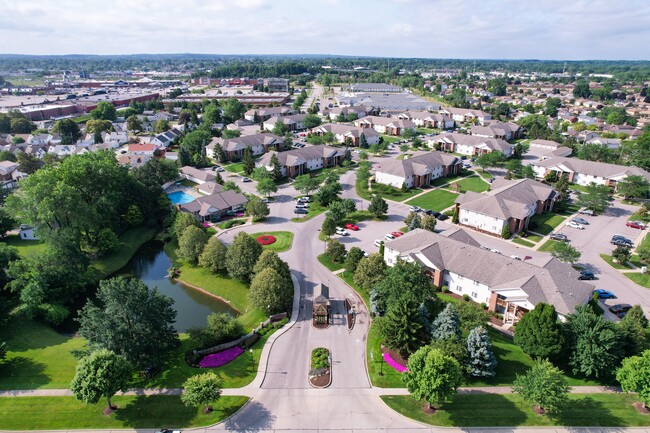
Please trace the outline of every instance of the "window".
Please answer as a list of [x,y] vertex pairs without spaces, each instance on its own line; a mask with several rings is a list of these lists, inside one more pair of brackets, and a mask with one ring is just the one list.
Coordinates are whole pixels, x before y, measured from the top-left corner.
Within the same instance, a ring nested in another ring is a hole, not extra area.
[[471,295],[472,298],[476,298],[477,297],[477,293],[476,292],[472,292]]
[[474,286],[478,286],[479,284],[479,282],[477,281],[473,281]]

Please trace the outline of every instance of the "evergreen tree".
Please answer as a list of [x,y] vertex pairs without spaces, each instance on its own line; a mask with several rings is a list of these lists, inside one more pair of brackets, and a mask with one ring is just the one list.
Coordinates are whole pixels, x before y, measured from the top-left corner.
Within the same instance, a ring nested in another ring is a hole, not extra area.
[[402,297],[393,304],[389,308],[385,316],[379,319],[379,327],[388,347],[399,352],[403,356],[407,356],[415,352],[427,342],[426,328],[417,303],[411,297]]
[[494,377],[497,361],[493,352],[492,345],[489,335],[486,329],[482,327],[477,327],[471,331],[467,339],[468,363],[468,370],[471,375],[477,377]]
[[218,142],[214,147],[213,152],[213,157],[219,161],[221,163],[226,162],[227,158],[226,159],[226,154],[222,147]]
[[255,163],[253,155],[252,150],[250,147],[246,147],[244,151],[242,161],[245,175],[249,177],[255,168]]
[[538,303],[534,309],[523,316],[517,324],[514,340],[517,345],[526,353],[534,358],[555,358],[561,353],[564,343],[564,337],[561,325],[558,320],[558,316],[553,305],[549,305],[544,303]]
[[435,319],[432,324],[432,338],[437,340],[452,339],[460,339],[462,336],[462,332],[459,323],[459,317],[452,303],[449,303],[441,313]]
[[388,205],[385,200],[381,197],[377,195],[373,195],[369,206],[367,210],[377,218],[380,218],[388,213]]
[[421,227],[421,218],[420,216],[416,214],[411,220],[410,225],[409,223],[408,231],[411,231]]
[[281,167],[279,160],[276,154],[274,153],[271,158],[270,162],[272,167],[272,179],[277,182],[278,181],[282,178],[282,174]]
[[555,189],[558,193],[558,197],[555,204],[555,208],[559,211],[563,211],[566,209],[569,197],[569,184],[567,176],[564,173],[558,180],[555,185]]

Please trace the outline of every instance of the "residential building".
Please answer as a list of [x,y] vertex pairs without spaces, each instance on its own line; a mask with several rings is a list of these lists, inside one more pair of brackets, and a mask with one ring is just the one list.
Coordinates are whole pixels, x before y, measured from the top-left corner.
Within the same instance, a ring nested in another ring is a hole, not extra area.
[[364,134],[368,145],[377,144],[379,143],[380,135],[373,128],[360,128],[355,126],[343,124],[330,124],[324,124],[312,129],[309,133],[321,136],[330,133],[334,134],[336,140],[340,143],[345,143],[348,138],[352,146],[358,146],[360,141],[361,134]]
[[196,183],[200,185],[207,182],[215,182],[216,177],[213,173],[209,171],[203,170],[190,166],[183,166],[180,170],[181,177],[190,181]]
[[535,148],[536,149],[551,150],[555,150],[562,146],[560,143],[551,140],[536,139],[532,140],[531,140],[529,144],[531,149]]
[[389,266],[393,266],[398,259],[423,264],[436,287],[446,286],[452,293],[462,296],[467,294],[474,302],[487,304],[489,310],[503,315],[505,323],[514,324],[527,312],[533,309],[539,303],[553,304],[561,320],[575,311],[575,307],[590,301],[594,286],[578,279],[580,273],[569,265],[552,258],[545,259],[536,264],[526,261],[517,260],[479,247],[475,240],[461,229],[444,232],[440,234],[420,229],[415,229],[396,239],[385,242],[384,259]]
[[295,115],[281,116],[275,116],[270,118],[263,123],[264,130],[272,131],[274,128],[277,122],[281,122],[288,131],[300,131],[305,129],[304,120],[307,116],[307,114],[293,114]]
[[503,123],[500,122],[490,123],[485,126],[475,125],[470,128],[470,135],[491,138],[496,138],[504,140],[511,140],[520,138],[522,134],[522,129],[518,124],[511,122]]
[[144,143],[142,144],[139,143],[135,144],[130,144],[128,147],[128,152],[133,155],[144,155],[153,156],[155,151],[158,148],[152,143]]
[[492,119],[491,114],[478,110],[458,108],[446,107],[440,109],[440,113],[447,115],[452,117],[454,121],[461,122],[466,122],[475,119],[482,125],[488,121]]
[[292,178],[309,172],[315,170],[336,166],[341,164],[345,155],[345,150],[325,145],[316,145],[314,146],[306,146],[302,148],[289,150],[281,152],[270,152],[264,155],[256,164],[259,167],[265,167],[269,171],[273,169],[271,162],[272,156],[276,155],[281,167],[282,176]]
[[244,119],[253,122],[263,122],[273,117],[287,116],[292,115],[297,113],[289,107],[281,106],[277,107],[261,108],[256,108],[246,111],[244,115]]
[[282,146],[283,142],[283,138],[269,133],[261,133],[252,135],[237,137],[229,139],[224,139],[219,137],[213,138],[206,148],[209,156],[213,156],[214,148],[218,143],[224,152],[228,161],[239,160],[243,157],[244,150],[249,147],[254,155],[260,155],[268,151],[269,148]]
[[329,120],[336,121],[341,114],[347,119],[348,119],[350,115],[354,115],[357,119],[362,118],[376,111],[371,107],[367,107],[363,105],[356,105],[354,106],[344,107],[324,108],[319,114],[325,117],[329,117]]
[[144,154],[126,154],[118,156],[118,162],[122,165],[127,166],[130,168],[137,168],[141,167],[149,161],[152,157],[152,155]]
[[433,113],[426,111],[406,111],[398,115],[397,118],[401,119],[410,120],[418,127],[433,128],[446,129],[453,128],[455,124],[454,120],[450,117],[446,115]]
[[168,131],[155,135],[150,141],[154,144],[161,147],[168,147],[172,144],[173,140],[181,136],[181,131],[175,128],[173,128]]
[[566,175],[569,182],[581,185],[587,185],[593,183],[615,187],[617,183],[631,175],[638,175],[650,180],[650,173],[637,167],[612,164],[565,157],[554,157],[531,163],[533,169],[537,178],[543,179],[548,173],[555,172],[558,176]]
[[493,182],[491,191],[483,194],[470,191],[460,195],[455,201],[460,225],[469,227],[482,232],[497,236],[501,236],[505,226],[512,235],[527,229],[532,216],[546,212],[552,211],[554,203],[557,197],[556,191],[550,186],[531,179],[525,179],[514,181],[500,179]]
[[441,177],[454,175],[460,173],[462,166],[462,161],[456,156],[441,152],[433,151],[418,153],[410,158],[401,160],[395,159],[390,159],[382,160],[375,168],[375,182],[399,188],[406,186],[407,188],[428,186],[434,180]]
[[621,144],[621,140],[617,138],[604,138],[597,135],[585,141],[586,144],[597,144],[603,146],[605,146],[610,149],[618,149]]
[[381,134],[384,134],[396,136],[400,136],[404,132],[408,130],[415,132],[416,126],[413,121],[406,119],[393,118],[374,116],[367,116],[354,121],[354,126],[364,129],[371,128]]
[[507,157],[512,156],[512,145],[502,139],[492,138],[486,138],[478,136],[456,133],[443,133],[430,138],[425,142],[431,147],[439,148],[441,151],[454,152],[469,156],[479,156],[485,153],[489,153],[494,151],[498,151],[502,153]]
[[180,211],[191,213],[201,222],[216,221],[220,220],[223,216],[230,212],[242,210],[248,199],[241,193],[232,190],[228,190],[206,196],[199,197],[192,201],[178,206]]
[[18,169],[19,165],[17,162],[7,161],[0,161],[0,185],[4,188],[11,189],[17,187],[19,181],[27,176],[27,174],[22,172]]

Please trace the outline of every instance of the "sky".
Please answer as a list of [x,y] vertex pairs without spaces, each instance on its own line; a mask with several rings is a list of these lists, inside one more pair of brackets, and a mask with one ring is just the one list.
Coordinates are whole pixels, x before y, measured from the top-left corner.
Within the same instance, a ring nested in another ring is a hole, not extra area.
[[320,54],[398,57],[494,59],[621,60],[650,60],[650,0],[293,0],[0,0],[0,54],[115,54],[162,53],[251,54]]

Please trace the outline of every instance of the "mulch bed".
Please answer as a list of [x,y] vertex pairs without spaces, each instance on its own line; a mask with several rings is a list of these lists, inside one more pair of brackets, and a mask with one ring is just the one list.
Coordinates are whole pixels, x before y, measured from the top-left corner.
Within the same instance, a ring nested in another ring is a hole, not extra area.
[[109,416],[115,411],[118,409],[118,405],[114,404],[113,407],[108,407],[104,408],[103,413],[104,416]]
[[348,328],[349,330],[354,329],[353,328],[355,324],[355,316],[354,312],[350,313],[352,309],[352,307],[348,299],[345,299],[345,305],[347,322]]
[[492,316],[491,315],[489,319],[492,324],[499,326],[503,326],[504,323],[503,320],[500,319],[496,317]]
[[381,349],[382,353],[388,353],[394,361],[403,366],[407,366],[408,364],[408,359],[403,357],[399,354],[399,352],[393,350],[387,347],[382,345]]
[[639,402],[635,402],[633,405],[637,411],[641,414],[646,415],[650,414],[650,409],[647,408],[643,403]]
[[310,384],[316,387],[326,387],[329,385],[330,381],[330,373],[328,369],[328,373],[321,376],[318,376],[310,377]]
[[425,402],[422,409],[425,414],[427,414],[431,415],[435,413],[436,411],[436,410],[433,406],[429,407],[430,406],[426,403]]

